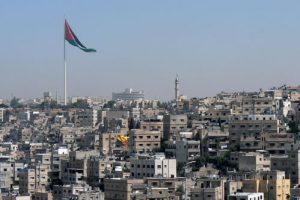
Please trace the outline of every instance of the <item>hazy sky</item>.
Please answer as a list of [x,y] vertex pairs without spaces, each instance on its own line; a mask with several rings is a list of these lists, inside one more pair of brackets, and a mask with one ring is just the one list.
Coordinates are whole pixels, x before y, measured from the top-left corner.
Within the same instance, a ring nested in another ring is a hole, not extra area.
[[264,0],[253,0],[249,1],[233,0],[206,1],[196,0],[106,0],[71,1],[63,0],[18,0],[0,1],[0,38],[1,42],[0,53],[0,98],[8,98],[13,95],[19,97],[41,97],[44,90],[63,96],[64,71],[63,54],[63,25],[65,16],[75,33],[85,46],[98,49],[98,53],[87,53],[67,44],[68,82],[69,96],[111,96],[111,92],[118,92],[130,87],[139,90],[144,90],[147,97],[167,100],[174,97],[174,80],[177,73],[181,81],[180,92],[190,97],[202,97],[214,95],[218,92],[242,90],[251,91],[283,84],[300,85],[300,1]]

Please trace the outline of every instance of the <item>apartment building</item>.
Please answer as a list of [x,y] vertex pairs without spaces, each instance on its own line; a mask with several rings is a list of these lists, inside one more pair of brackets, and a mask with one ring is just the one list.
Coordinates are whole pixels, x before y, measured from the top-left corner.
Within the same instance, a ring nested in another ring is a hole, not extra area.
[[236,194],[231,194],[228,196],[228,200],[264,200],[264,194],[262,193],[234,193]]
[[240,98],[235,99],[237,100],[232,102],[232,110],[234,114],[253,115],[258,115],[270,113],[268,114],[274,114],[276,110],[275,104],[275,100],[273,98],[269,97],[248,96],[247,96],[244,96]]
[[124,92],[116,93],[112,93],[112,100],[118,100],[131,101],[140,100],[144,100],[144,92],[142,91],[133,91],[133,89],[131,88],[126,88]]
[[258,179],[247,179],[243,180],[243,192],[258,193],[258,192],[263,193],[264,193],[264,198],[266,199],[279,200],[286,200],[290,195],[290,179],[286,179],[285,176],[285,172],[281,171],[266,171],[261,173],[261,177]]
[[125,142],[121,143],[123,142],[117,139],[124,136],[127,136],[123,133],[103,133],[99,135],[99,149],[102,155],[110,155],[117,154],[123,151],[128,149],[128,143],[126,144]]
[[34,166],[27,168],[22,169],[19,174],[19,190],[20,194],[32,194],[37,191],[45,191],[47,186],[48,186],[49,182],[48,177],[49,167],[50,166],[46,165],[39,164]]
[[104,179],[104,184],[105,200],[131,200],[131,196],[133,192],[134,194],[135,188],[144,188],[144,180],[142,179],[125,179],[117,178],[113,178],[111,179]]
[[76,127],[95,127],[98,122],[98,111],[94,109],[85,109],[83,110],[77,111],[76,115],[75,120]]
[[152,120],[148,119],[150,120],[145,120],[140,122],[140,128],[145,131],[159,131],[161,134],[161,139],[163,136],[163,121],[159,119],[150,119]]
[[50,192],[34,192],[31,197],[31,200],[53,200],[53,194]]
[[240,150],[245,151],[267,150],[270,154],[286,154],[288,150],[292,149],[291,148],[291,144],[294,143],[294,134],[290,133],[271,133],[263,132],[259,134],[252,134],[246,135],[248,134],[243,134],[240,139]]
[[[231,148],[233,148],[240,145],[241,138],[253,136],[251,137],[259,137],[261,133],[279,133],[279,119],[278,121],[275,115],[241,115],[239,116],[232,116],[232,117],[229,122],[229,139],[230,137],[229,143]],[[253,149],[256,149],[255,145]],[[251,146],[247,147],[250,148]]]
[[0,122],[4,122],[5,120],[5,113],[6,109],[2,108],[0,108]]
[[196,186],[192,188],[191,189],[191,200],[224,200],[225,193],[224,189],[224,185],[225,181],[224,180],[216,179],[218,180],[206,179],[199,179],[201,180],[197,180]]
[[183,115],[171,115],[167,114],[169,115],[164,115],[163,122],[164,122],[163,127],[164,134],[163,136],[164,140],[167,140],[173,137],[173,135],[187,128],[187,115],[181,114]]
[[146,131],[139,129],[133,129],[129,131],[129,152],[132,153],[140,153],[156,151],[160,149],[161,144],[161,136],[160,138],[161,133],[158,131]]
[[183,162],[185,163],[197,159],[195,158],[199,158],[201,155],[201,141],[191,140],[181,139],[183,140],[173,141],[166,141],[165,144],[165,152],[168,157],[174,157],[179,162]]
[[90,186],[97,187],[100,185],[101,181],[101,179],[103,179],[107,173],[112,171],[113,165],[113,161],[107,159],[103,160],[98,158],[100,157],[93,157],[89,159],[88,158],[87,167],[87,182]]
[[272,156],[271,159],[271,169],[274,170],[278,170],[285,171],[287,177],[288,176],[290,178],[292,186],[293,185],[295,185],[300,184],[300,150],[296,149],[297,150],[292,150],[287,153],[287,155],[280,155]]
[[176,167],[176,159],[165,159],[165,157],[160,155],[161,156],[155,156],[141,155],[134,158],[131,158],[130,161],[131,169],[130,167],[131,177],[137,178],[150,177],[157,177],[174,178],[177,176]]
[[248,152],[250,153],[239,152],[238,159],[238,169],[241,171],[265,171],[270,170],[270,157],[269,157],[262,153],[258,152]]

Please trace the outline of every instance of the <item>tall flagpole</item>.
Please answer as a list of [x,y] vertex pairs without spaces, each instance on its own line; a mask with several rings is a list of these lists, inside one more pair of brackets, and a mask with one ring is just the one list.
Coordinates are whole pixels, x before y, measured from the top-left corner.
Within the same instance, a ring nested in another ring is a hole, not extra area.
[[66,40],[65,37],[65,30],[66,32],[65,27],[65,23],[64,26],[64,104],[66,107],[67,103],[67,70],[66,55],[65,40]]

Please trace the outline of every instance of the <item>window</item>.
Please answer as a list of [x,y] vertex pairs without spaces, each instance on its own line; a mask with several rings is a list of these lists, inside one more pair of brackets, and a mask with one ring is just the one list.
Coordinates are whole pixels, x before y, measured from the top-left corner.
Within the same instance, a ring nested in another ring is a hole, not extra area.
[[161,165],[157,165],[157,168],[161,168]]

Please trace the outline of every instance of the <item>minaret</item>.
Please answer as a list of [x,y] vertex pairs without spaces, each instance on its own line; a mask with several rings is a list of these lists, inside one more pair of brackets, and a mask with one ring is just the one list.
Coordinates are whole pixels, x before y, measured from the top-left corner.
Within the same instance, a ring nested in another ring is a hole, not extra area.
[[178,75],[176,75],[175,84],[175,101],[178,101],[179,97],[179,80]]

